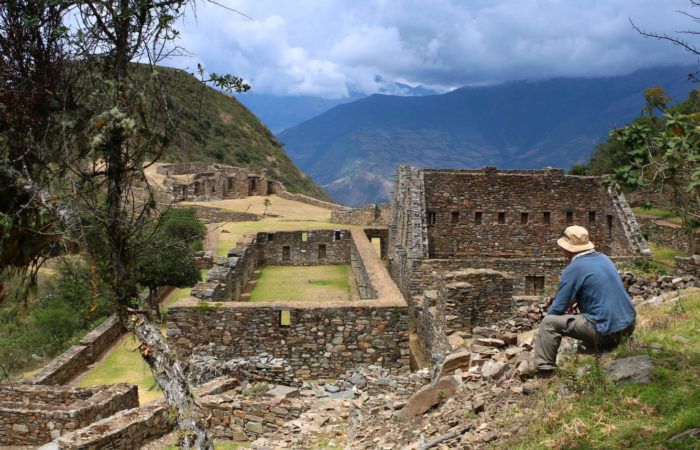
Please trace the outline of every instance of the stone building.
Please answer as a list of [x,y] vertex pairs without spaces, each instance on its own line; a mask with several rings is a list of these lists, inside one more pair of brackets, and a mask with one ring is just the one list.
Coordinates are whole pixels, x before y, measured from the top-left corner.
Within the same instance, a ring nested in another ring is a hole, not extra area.
[[256,195],[269,195],[275,192],[273,182],[269,181],[265,170],[258,173],[247,169],[212,163],[204,163],[192,162],[188,163],[167,164],[158,166],[157,173],[166,176],[165,187],[172,194],[175,201],[223,199],[227,198],[243,198]]
[[[475,170],[453,170],[421,169],[401,165],[396,176],[388,233],[388,270],[407,301],[413,324],[426,315],[422,308],[425,290],[437,290],[448,273],[468,269],[490,269],[481,273],[478,286],[507,281],[514,296],[532,295],[540,296],[554,292],[560,272],[567,265],[556,244],[565,227],[576,224],[586,227],[597,249],[619,261],[647,256],[649,252],[633,213],[622,195],[605,188],[600,177],[571,176],[558,169],[530,170],[501,170],[491,167]],[[459,302],[478,303],[481,294],[465,295],[463,299],[450,298],[455,310],[446,309],[445,314],[456,315],[469,306]],[[503,318],[511,311],[502,305],[497,308]]]

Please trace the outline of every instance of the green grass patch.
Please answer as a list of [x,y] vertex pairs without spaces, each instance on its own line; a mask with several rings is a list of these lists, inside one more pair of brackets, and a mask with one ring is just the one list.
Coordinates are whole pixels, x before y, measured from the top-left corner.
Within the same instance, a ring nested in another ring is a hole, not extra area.
[[132,334],[124,339],[108,354],[104,360],[86,373],[78,382],[78,386],[85,387],[126,382],[136,384],[138,388],[140,405],[164,396],[156,383],[148,366],[143,359],[139,351],[135,350],[138,344]]
[[251,294],[250,300],[254,302],[265,302],[285,300],[292,301],[315,301],[350,300],[349,265],[325,265],[323,266],[266,266],[262,268],[260,275]]
[[670,211],[657,208],[646,209],[642,207],[632,207],[634,213],[640,216],[650,217],[663,219],[673,223],[681,224],[681,218],[674,213]]
[[[671,305],[660,308],[644,308],[640,310],[639,326],[633,338],[601,361],[591,356],[578,358],[564,363],[555,378],[542,390],[539,405],[530,415],[536,417],[509,447],[518,449],[563,448],[579,449],[600,448],[631,448],[642,449],[657,448],[684,449],[697,448],[698,440],[668,441],[669,438],[700,424],[700,308],[700,295],[692,294]],[[637,384],[618,386],[609,383],[604,376],[603,362],[613,358],[632,356],[647,353],[654,361],[657,368],[653,382],[645,385]],[[583,366],[588,368],[587,375],[576,374]],[[689,340],[683,344],[673,337],[681,336]],[[566,390],[572,394],[562,398],[557,394]]]
[[653,259],[654,261],[667,267],[675,267],[675,256],[689,256],[689,254],[687,253],[670,247],[662,246],[649,242],[648,243],[649,249],[651,250]]
[[[326,221],[307,221],[287,220],[271,218],[265,218],[259,221],[239,222],[226,223],[222,228],[216,230],[218,240],[216,256],[221,257],[226,257],[229,249],[236,247],[237,242],[243,238],[244,234],[262,232],[289,231],[297,231],[323,229],[338,229],[339,225]],[[345,225],[340,227],[347,228]]]

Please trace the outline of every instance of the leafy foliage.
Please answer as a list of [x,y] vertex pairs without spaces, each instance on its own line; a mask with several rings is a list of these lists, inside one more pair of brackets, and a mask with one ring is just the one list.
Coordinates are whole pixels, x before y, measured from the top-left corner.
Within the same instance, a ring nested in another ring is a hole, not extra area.
[[[688,110],[688,105],[673,110],[666,107],[666,95],[658,90],[651,95],[647,95],[647,114],[651,114],[650,110],[658,109],[663,112],[663,117],[650,117],[651,120],[638,120],[622,128],[613,130],[610,135],[624,162],[614,168],[612,180],[627,188],[665,194],[670,200],[670,209],[680,217],[683,225],[690,231],[700,223],[700,110]],[[697,92],[694,92],[687,103],[697,105]]]
[[140,284],[148,287],[152,294],[158,286],[170,286],[181,287],[192,286],[201,279],[201,275],[194,262],[192,248],[184,241],[156,240],[149,241],[148,248],[144,250],[139,258],[137,271],[138,275],[137,279]]

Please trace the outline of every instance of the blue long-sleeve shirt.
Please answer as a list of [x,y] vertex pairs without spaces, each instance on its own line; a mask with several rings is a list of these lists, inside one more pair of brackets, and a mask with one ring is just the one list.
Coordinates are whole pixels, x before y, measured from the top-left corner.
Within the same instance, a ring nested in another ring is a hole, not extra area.
[[600,334],[607,335],[623,330],[636,321],[635,309],[623,285],[618,272],[610,258],[602,253],[593,252],[576,257],[564,270],[561,275],[558,291],[548,311],[550,315],[564,315],[575,299],[583,315],[592,323]]

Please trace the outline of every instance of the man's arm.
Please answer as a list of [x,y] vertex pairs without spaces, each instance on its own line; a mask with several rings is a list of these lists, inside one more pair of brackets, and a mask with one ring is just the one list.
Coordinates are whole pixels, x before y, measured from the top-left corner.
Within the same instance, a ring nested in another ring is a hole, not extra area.
[[565,270],[562,274],[559,284],[558,290],[547,313],[549,315],[564,315],[569,308],[574,300],[577,289],[575,281],[575,278],[570,271]]

